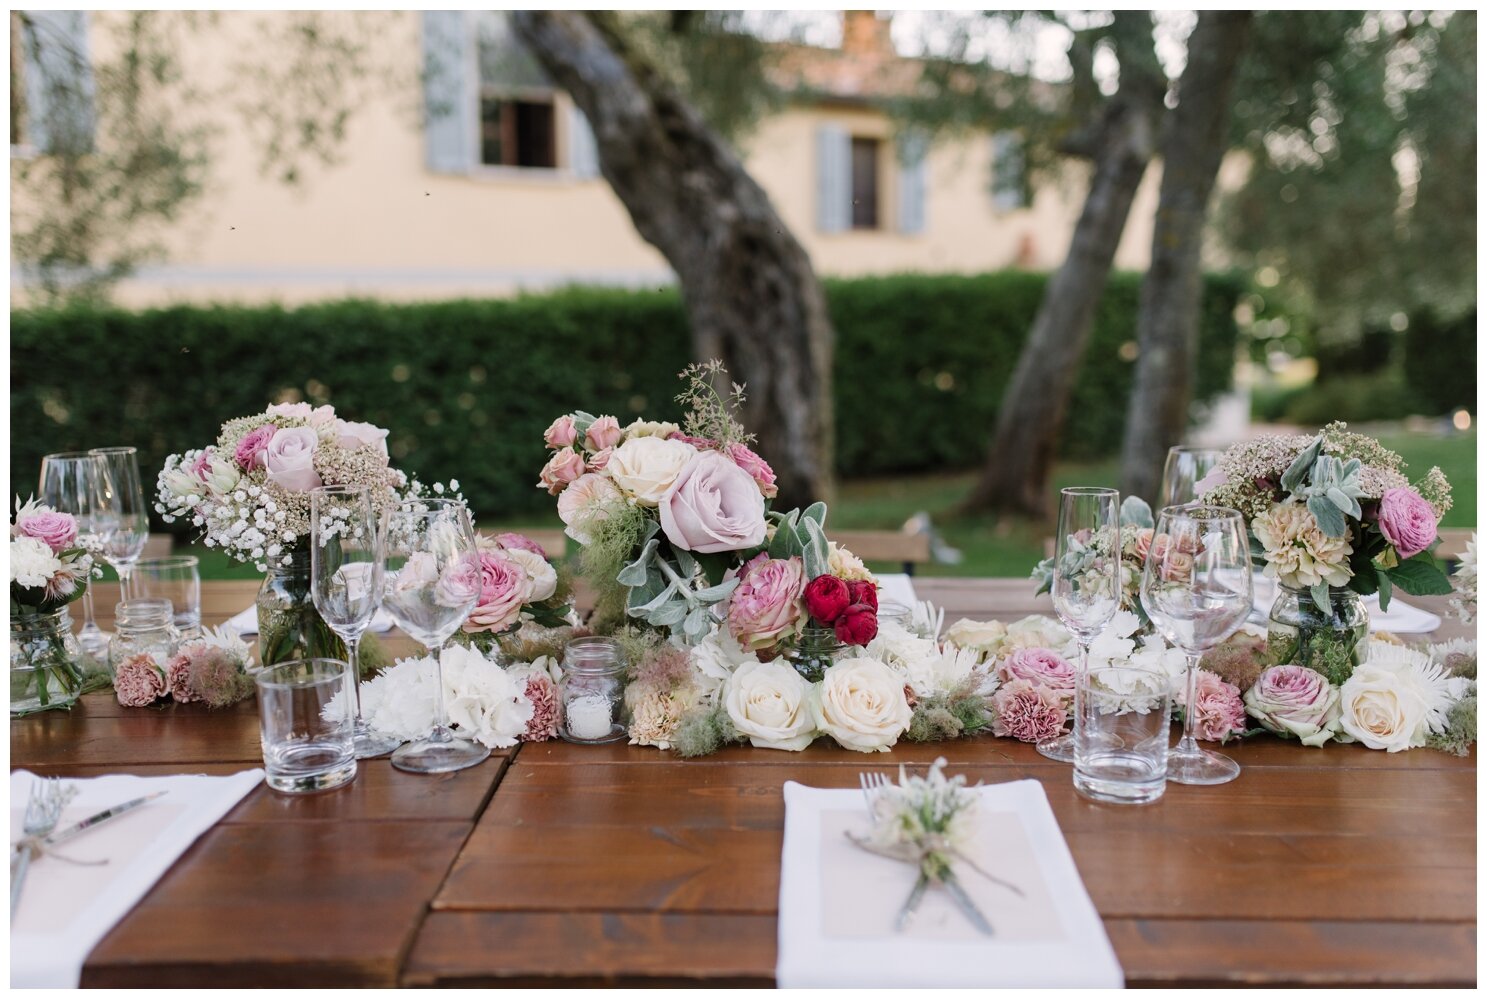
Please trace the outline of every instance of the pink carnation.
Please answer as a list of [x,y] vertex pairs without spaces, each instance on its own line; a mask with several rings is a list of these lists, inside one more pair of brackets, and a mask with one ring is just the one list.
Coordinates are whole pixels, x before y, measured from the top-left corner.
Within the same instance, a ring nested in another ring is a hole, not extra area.
[[750,650],[766,649],[798,631],[808,615],[802,598],[806,584],[801,558],[771,559],[761,552],[739,570],[740,582],[728,599],[727,621],[730,631],[742,646]]
[[1437,538],[1437,519],[1434,508],[1411,487],[1395,487],[1384,492],[1379,505],[1379,525],[1383,534],[1393,545],[1401,558],[1409,558],[1428,549]]
[[73,546],[78,536],[78,529],[76,519],[70,514],[44,509],[19,518],[14,526],[13,534],[34,538],[43,541],[55,555]]
[[131,707],[149,706],[167,693],[166,676],[148,653],[140,653],[125,660],[120,664],[115,674],[114,683],[117,699],[121,705]]
[[241,439],[234,452],[235,461],[245,472],[264,466],[267,449],[278,429],[274,424],[267,424],[254,430]]
[[1028,743],[1044,742],[1059,735],[1062,730],[1067,714],[1064,698],[1057,692],[1025,679],[1017,679],[1001,686],[992,697],[994,714],[993,734],[1002,737],[1012,737]]
[[187,653],[181,651],[167,662],[165,671],[167,687],[172,698],[177,702],[186,703],[196,699],[191,682],[191,656]]
[[537,542],[523,535],[513,532],[504,532],[495,536],[496,542],[505,549],[517,549],[531,552],[545,559],[547,558],[545,551]]
[[767,499],[775,497],[778,493],[775,474],[767,462],[744,444],[732,443],[724,449],[727,456],[752,477],[759,487],[762,495]]
[[534,673],[527,678],[524,694],[533,707],[533,714],[525,730],[519,738],[526,742],[545,741],[556,737],[561,716],[561,705],[554,683],[545,673]]
[[997,672],[1003,681],[1025,680],[1049,689],[1065,697],[1072,695],[1075,683],[1075,671],[1073,666],[1055,651],[1047,648],[1030,647],[1016,650],[999,665]]
[[[1246,714],[1241,694],[1237,686],[1223,680],[1209,671],[1199,669],[1196,675],[1195,707],[1193,711],[1193,734],[1197,739],[1222,742],[1247,730]],[[1186,685],[1182,684],[1179,690],[1178,701],[1186,707]]]

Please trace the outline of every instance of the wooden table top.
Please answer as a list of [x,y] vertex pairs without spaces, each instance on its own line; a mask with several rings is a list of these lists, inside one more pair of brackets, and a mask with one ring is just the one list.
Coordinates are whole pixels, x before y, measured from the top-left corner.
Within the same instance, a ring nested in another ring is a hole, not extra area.
[[[386,760],[364,761],[354,784],[319,796],[287,797],[260,787],[195,844],[88,957],[84,986],[773,984],[785,780],[823,787],[855,787],[862,768],[928,763],[940,755],[974,782],[1040,779],[1131,985],[1473,985],[1475,981],[1475,756],[1458,758],[1427,750],[1389,754],[1333,744],[1318,750],[1263,737],[1224,749],[1245,767],[1236,783],[1210,788],[1170,785],[1162,801],[1142,808],[1093,804],[1074,794],[1067,768],[1012,740],[982,738],[930,745],[903,744],[890,755],[867,756],[820,744],[798,754],[738,747],[696,762],[624,744],[587,748],[554,741],[495,753],[490,761],[461,773],[427,778],[396,772]],[[229,773],[261,764],[253,703],[213,713],[196,704],[125,710],[106,693],[90,695],[76,709],[12,720],[12,765],[51,775]],[[1024,580],[918,579],[915,588],[956,617],[1004,618],[1049,610]],[[251,603],[255,582],[204,584],[204,620],[218,622]],[[1444,616],[1444,599],[1408,598]],[[1470,632],[1448,622],[1439,637]]]

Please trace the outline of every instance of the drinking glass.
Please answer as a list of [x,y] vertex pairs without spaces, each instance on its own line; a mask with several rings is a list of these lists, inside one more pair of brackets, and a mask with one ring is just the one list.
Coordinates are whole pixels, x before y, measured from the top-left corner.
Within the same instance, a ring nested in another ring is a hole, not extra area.
[[160,598],[169,600],[173,608],[173,624],[182,641],[190,641],[201,636],[201,584],[199,572],[199,559],[195,556],[183,555],[140,559],[133,570],[134,598]]
[[[90,452],[62,452],[46,455],[42,460],[38,492],[41,502],[60,512],[72,514],[77,521],[80,541],[98,541],[99,519],[105,507],[105,486],[106,468],[102,457]],[[83,626],[77,637],[83,649],[98,663],[106,662],[109,637],[96,623],[93,600],[92,579],[81,599],[83,607]]]
[[1239,775],[1239,765],[1226,756],[1199,748],[1193,734],[1193,711],[1198,663],[1204,653],[1227,639],[1249,615],[1253,594],[1250,553],[1244,520],[1237,511],[1226,508],[1192,504],[1162,509],[1143,569],[1140,593],[1147,614],[1160,633],[1186,656],[1187,665],[1183,736],[1169,754],[1167,779],[1186,784],[1218,784],[1232,780]]
[[437,773],[458,770],[478,764],[489,756],[489,749],[449,731],[440,660],[441,648],[465,621],[480,595],[481,577],[474,532],[464,502],[450,498],[416,500],[387,512],[382,533],[386,568],[384,606],[407,634],[425,646],[436,662],[435,723],[429,736],[401,747],[391,756],[394,767],[414,773]]
[[1181,505],[1196,502],[1200,499],[1196,486],[1216,468],[1224,452],[1219,449],[1200,447],[1178,446],[1169,449],[1165,463],[1158,508]]
[[99,532],[105,558],[120,577],[121,597],[126,599],[132,595],[129,588],[133,570],[148,540],[149,528],[148,510],[141,484],[136,448],[132,447],[93,448],[90,453],[100,456],[104,462],[104,491],[105,505],[99,524]]
[[400,743],[396,738],[370,729],[362,715],[360,699],[359,644],[381,601],[384,571],[376,517],[368,488],[357,486],[329,486],[311,491],[311,594],[317,611],[326,623],[346,644],[349,662],[347,699],[353,706],[355,752],[358,759],[377,757],[394,751]]
[[254,675],[259,704],[261,741],[267,784],[276,791],[299,793],[327,790],[351,782],[357,771],[349,703],[344,697],[334,709],[327,710],[344,687],[348,665],[338,660],[315,658],[288,661],[263,669]]
[[1170,677],[1155,670],[1127,665],[1110,664],[1087,670],[1077,679],[1078,714],[1074,728],[1074,786],[1081,795],[1103,802],[1143,804],[1158,800],[1165,790],[1170,729]]
[[[1056,614],[1080,647],[1078,674],[1082,676],[1087,666],[1089,647],[1118,609],[1121,601],[1119,495],[1116,489],[1097,487],[1072,487],[1061,490],[1052,593]],[[1074,739],[1066,733],[1036,746],[1041,755],[1062,762],[1074,762]],[[1079,720],[1077,682],[1075,694],[1075,720]]]

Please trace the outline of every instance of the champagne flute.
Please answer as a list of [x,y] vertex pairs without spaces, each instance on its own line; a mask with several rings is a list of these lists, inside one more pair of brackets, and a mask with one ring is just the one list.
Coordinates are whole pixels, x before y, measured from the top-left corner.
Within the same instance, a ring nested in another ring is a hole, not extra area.
[[1165,463],[1158,508],[1181,505],[1199,501],[1198,484],[1217,468],[1224,452],[1219,449],[1203,447],[1177,446],[1169,449]]
[[[1097,487],[1072,487],[1061,490],[1053,580],[1051,590],[1056,613],[1079,647],[1079,678],[1087,671],[1089,648],[1121,605],[1119,495],[1116,489]],[[1071,734],[1063,734],[1037,745],[1039,754],[1059,762],[1074,762],[1074,741]],[[1076,723],[1080,713],[1076,702],[1074,715]],[[1078,698],[1078,682],[1074,693]]]
[[[101,456],[88,452],[62,452],[46,455],[42,460],[38,490],[41,501],[55,510],[73,515],[77,522],[80,542],[94,543],[98,540],[99,522],[105,508],[105,466]],[[93,600],[93,589],[89,584],[81,598],[84,622],[77,637],[84,650],[98,663],[106,662],[109,636],[96,623]]]
[[481,589],[481,574],[473,528],[464,502],[447,497],[414,500],[386,513],[382,535],[387,574],[384,586],[384,605],[405,632],[425,646],[436,662],[435,721],[430,735],[401,747],[391,756],[394,767],[414,773],[441,773],[470,767],[489,757],[489,748],[450,733],[443,691],[441,652],[448,639],[461,627],[478,600]]
[[132,447],[93,448],[90,453],[101,457],[105,465],[104,485],[105,509],[99,532],[105,558],[120,577],[121,599],[130,598],[130,576],[148,541],[149,518],[141,483],[136,448]]
[[1205,652],[1223,642],[1243,623],[1250,611],[1254,591],[1249,547],[1244,519],[1235,509],[1190,504],[1162,509],[1143,569],[1140,596],[1149,617],[1160,633],[1186,656],[1187,666],[1183,736],[1169,754],[1167,779],[1184,784],[1218,784],[1233,780],[1240,772],[1239,764],[1226,756],[1199,748],[1193,734],[1193,711],[1198,663]]
[[346,643],[349,665],[346,696],[353,707],[355,757],[362,759],[386,755],[399,747],[397,738],[370,729],[363,717],[360,699],[359,645],[382,599],[384,568],[376,517],[368,488],[361,486],[326,486],[311,491],[311,575],[313,604],[325,623]]

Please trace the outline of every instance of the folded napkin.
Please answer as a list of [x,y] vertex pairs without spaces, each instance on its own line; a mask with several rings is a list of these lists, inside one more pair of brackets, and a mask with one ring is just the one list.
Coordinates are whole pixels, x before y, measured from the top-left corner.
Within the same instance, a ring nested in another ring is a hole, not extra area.
[[[170,793],[82,834],[56,848],[64,855],[77,860],[108,859],[104,866],[82,866],[44,855],[33,859],[11,927],[11,987],[78,987],[83,964],[94,946],[126,915],[185,851],[262,780],[264,771],[255,769],[224,777],[193,775],[148,778],[120,775],[66,781],[80,790],[64,811],[57,828],[61,829],[108,808],[162,789]],[[34,775],[23,770],[10,774],[11,842],[21,839],[23,817]]]
[[[1436,630],[1443,622],[1439,616],[1409,604],[1396,595],[1391,601],[1387,611],[1380,610],[1377,594],[1362,597],[1362,602],[1369,616],[1369,627],[1371,632],[1386,631],[1399,634],[1424,634]],[[1278,586],[1274,580],[1256,572],[1254,576],[1254,613],[1250,619],[1258,621],[1267,619],[1278,592]]]
[[902,573],[894,574],[877,574],[876,578],[879,586],[878,596],[880,605],[887,603],[895,603],[908,608],[914,607],[918,601],[910,576]]
[[[240,636],[257,635],[257,607],[249,607],[228,620],[224,625]],[[369,630],[381,634],[391,632],[397,626],[391,615],[380,609],[375,612]]]
[[868,817],[861,791],[816,789],[791,782],[784,784],[786,818],[781,877],[777,981],[778,987],[1121,987],[1124,978],[1100,919],[1088,897],[1040,783],[1028,779],[980,788],[974,839],[968,852],[985,869],[1016,884],[1026,895],[1022,898],[966,869],[959,880],[997,932],[993,938],[976,932],[941,887],[930,888],[915,918],[903,934],[894,932],[893,924],[918,875],[915,866],[870,854],[847,841],[846,830],[867,831]]

